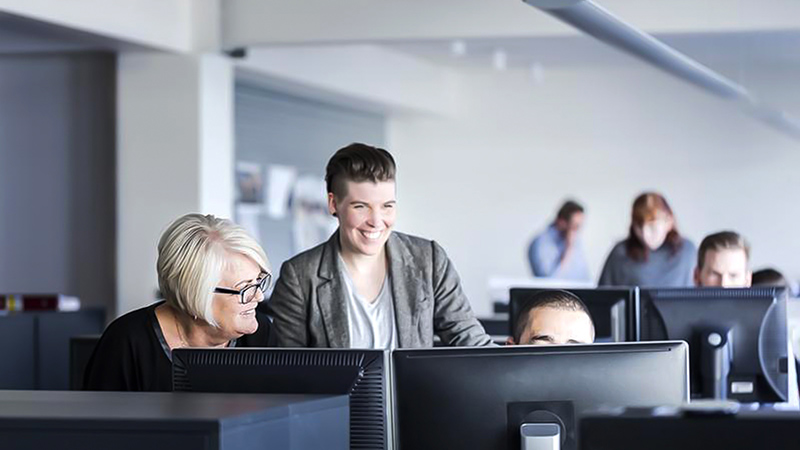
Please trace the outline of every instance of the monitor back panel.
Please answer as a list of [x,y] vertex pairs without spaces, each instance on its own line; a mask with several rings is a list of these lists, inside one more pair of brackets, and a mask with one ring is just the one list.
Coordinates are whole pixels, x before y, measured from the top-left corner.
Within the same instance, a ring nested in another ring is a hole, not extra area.
[[661,343],[599,344],[591,346],[560,346],[408,350],[394,351],[394,363],[396,448],[404,450],[440,449],[444,448],[484,450],[519,449],[519,426],[538,410],[546,418],[549,412],[564,420],[569,439],[561,446],[566,450],[576,449],[577,420],[584,412],[604,405],[617,406],[650,406],[667,404],[676,405],[688,400],[688,349],[685,343]]

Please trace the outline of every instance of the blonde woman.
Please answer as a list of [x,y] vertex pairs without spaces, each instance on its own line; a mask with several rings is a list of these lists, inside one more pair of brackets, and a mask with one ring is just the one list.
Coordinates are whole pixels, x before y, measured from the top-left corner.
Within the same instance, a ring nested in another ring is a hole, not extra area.
[[172,391],[171,350],[184,347],[275,347],[275,337],[268,318],[255,311],[272,279],[268,258],[262,248],[243,228],[227,220],[208,215],[188,214],[174,221],[163,234],[158,245],[157,271],[159,284],[164,300],[121,316],[107,327],[88,364],[84,379],[84,388],[88,390],[141,391]]

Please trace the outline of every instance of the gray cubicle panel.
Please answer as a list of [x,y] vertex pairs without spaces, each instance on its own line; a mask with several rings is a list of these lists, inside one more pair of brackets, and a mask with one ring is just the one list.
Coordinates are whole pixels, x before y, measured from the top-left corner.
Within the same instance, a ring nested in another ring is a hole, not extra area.
[[36,358],[35,333],[35,315],[17,314],[0,316],[0,389],[36,389],[35,363]]
[[103,331],[105,312],[101,309],[88,309],[74,312],[62,312],[40,313],[37,331],[39,347],[39,352],[37,361],[38,389],[49,390],[66,390],[70,388],[70,340],[73,336],[93,334],[98,334]]
[[83,382],[85,370],[101,336],[100,334],[93,335],[73,336],[70,340],[70,344],[69,380],[70,390],[81,390],[83,386]]
[[105,320],[105,314],[103,309],[88,309],[74,312],[19,312],[0,316],[0,350],[2,354],[0,361],[0,389],[33,389],[66,390],[70,388],[70,340],[73,336],[102,333]]

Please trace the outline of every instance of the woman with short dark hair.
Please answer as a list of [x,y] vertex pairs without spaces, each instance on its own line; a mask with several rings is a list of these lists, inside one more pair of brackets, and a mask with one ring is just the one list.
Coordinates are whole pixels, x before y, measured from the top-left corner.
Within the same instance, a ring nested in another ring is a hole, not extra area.
[[436,333],[446,345],[491,345],[491,340],[475,317],[461,288],[458,275],[443,249],[436,242],[393,231],[396,216],[395,179],[396,166],[393,158],[386,150],[362,144],[352,144],[337,151],[329,161],[326,171],[329,212],[338,219],[339,227],[327,242],[296,256],[283,264],[275,289],[267,306],[282,346],[297,347],[376,348],[381,349],[431,347]]

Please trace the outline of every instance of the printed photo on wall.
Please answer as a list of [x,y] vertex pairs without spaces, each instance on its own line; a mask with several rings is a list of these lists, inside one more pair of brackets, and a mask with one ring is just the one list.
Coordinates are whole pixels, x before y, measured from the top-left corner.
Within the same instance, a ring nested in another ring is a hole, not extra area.
[[236,187],[237,185],[236,199],[237,203],[258,204],[263,204],[264,200],[264,191],[263,172],[260,164],[248,162],[236,162]]

